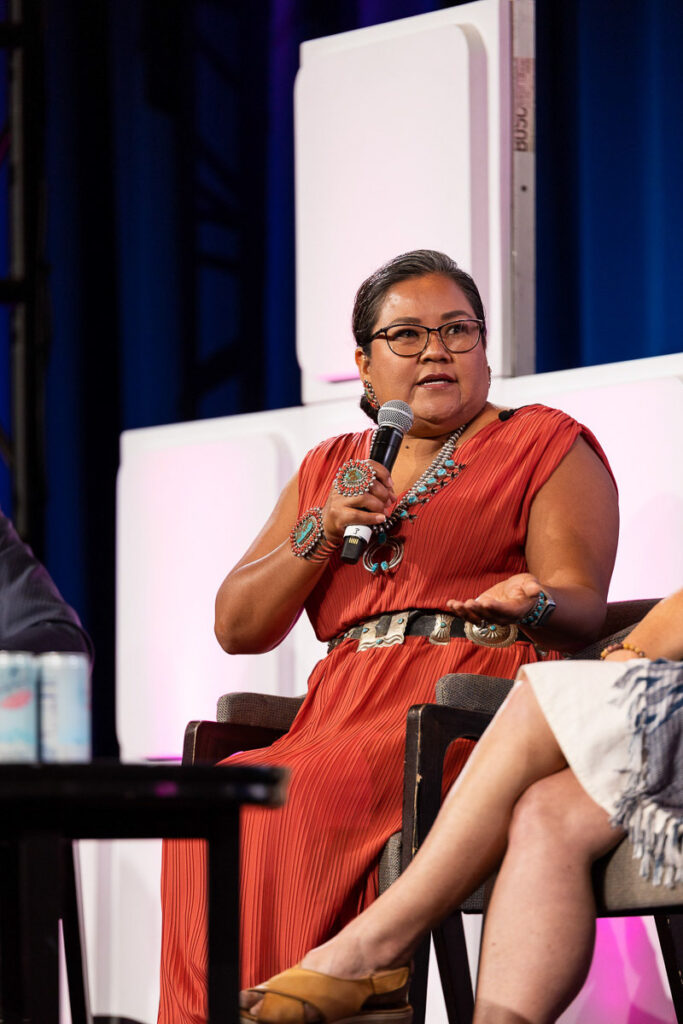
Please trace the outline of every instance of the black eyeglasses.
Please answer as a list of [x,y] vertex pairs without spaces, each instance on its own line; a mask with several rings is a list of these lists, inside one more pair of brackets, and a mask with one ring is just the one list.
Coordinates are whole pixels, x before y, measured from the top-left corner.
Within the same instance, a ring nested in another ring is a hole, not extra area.
[[437,333],[446,349],[452,353],[465,353],[473,349],[479,341],[484,324],[482,320],[468,318],[450,322],[434,328],[430,328],[423,325],[400,323],[379,330],[373,334],[370,341],[383,337],[392,352],[398,356],[407,357],[421,354],[427,346],[431,332]]

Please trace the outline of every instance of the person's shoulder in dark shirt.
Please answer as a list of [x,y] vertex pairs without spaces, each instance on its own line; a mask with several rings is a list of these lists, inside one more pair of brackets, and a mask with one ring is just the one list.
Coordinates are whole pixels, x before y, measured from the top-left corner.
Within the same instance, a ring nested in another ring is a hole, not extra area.
[[20,538],[10,520],[0,510],[0,650],[19,650],[37,653],[52,651],[86,653],[92,663],[94,652],[92,642],[83,627],[75,610],[66,603],[47,571],[30,549]]

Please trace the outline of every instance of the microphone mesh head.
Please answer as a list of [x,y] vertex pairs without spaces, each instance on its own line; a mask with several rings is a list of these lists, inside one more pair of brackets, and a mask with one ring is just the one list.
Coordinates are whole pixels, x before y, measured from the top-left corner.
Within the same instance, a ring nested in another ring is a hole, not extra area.
[[398,400],[390,400],[382,405],[378,413],[378,426],[388,425],[396,428],[400,430],[405,434],[409,431],[413,423],[413,413],[411,407],[405,402]]

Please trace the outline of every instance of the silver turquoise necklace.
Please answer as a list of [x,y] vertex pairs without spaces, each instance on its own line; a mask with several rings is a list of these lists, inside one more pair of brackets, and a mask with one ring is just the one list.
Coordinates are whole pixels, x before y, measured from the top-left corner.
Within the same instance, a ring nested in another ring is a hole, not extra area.
[[386,573],[396,568],[404,558],[404,538],[389,535],[404,521],[414,521],[421,507],[426,504],[449,482],[459,475],[464,466],[455,462],[453,456],[456,444],[469,425],[467,422],[459,427],[450,434],[432,462],[400,500],[389,517],[382,523],[372,527],[373,537],[363,555],[363,567],[372,574]]

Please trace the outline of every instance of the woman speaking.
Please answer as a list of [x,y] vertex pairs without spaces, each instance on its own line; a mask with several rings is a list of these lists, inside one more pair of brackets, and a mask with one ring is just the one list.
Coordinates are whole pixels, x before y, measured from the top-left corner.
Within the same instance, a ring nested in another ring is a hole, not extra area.
[[[241,957],[243,987],[257,984],[298,961],[306,951],[328,939],[376,898],[378,858],[388,837],[400,828],[405,721],[410,705],[433,700],[436,679],[451,671],[514,677],[521,665],[556,658],[591,641],[601,628],[618,534],[617,494],[605,457],[591,432],[562,412],[536,405],[510,411],[490,404],[484,309],[475,282],[445,254],[421,249],[390,260],[360,286],[352,313],[357,365],[364,392],[361,404],[373,419],[388,400],[407,403],[414,417],[391,470],[369,458],[374,430],[331,438],[309,451],[254,543],[224,580],[216,599],[216,636],[229,653],[257,653],[272,649],[287,635],[304,608],[329,653],[312,670],[305,699],[288,734],[267,749],[236,755],[234,762],[285,765],[292,771],[289,800],[280,811],[248,809],[242,814]],[[165,843],[162,880],[163,922],[160,1024],[206,1021],[205,849],[197,840]],[[355,565],[340,558],[346,527],[369,526],[371,538]],[[446,766],[444,784],[449,785],[464,765],[472,744],[456,743]]]

